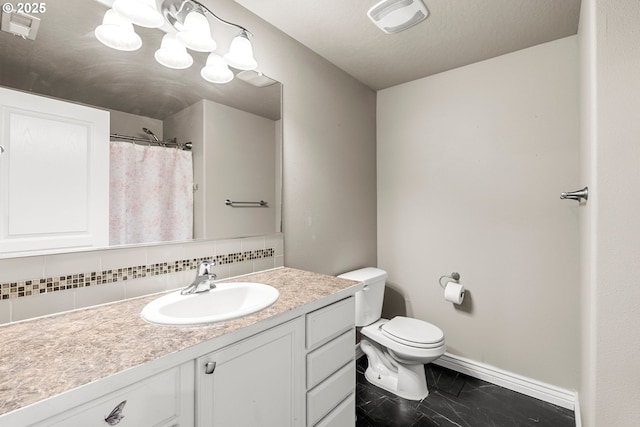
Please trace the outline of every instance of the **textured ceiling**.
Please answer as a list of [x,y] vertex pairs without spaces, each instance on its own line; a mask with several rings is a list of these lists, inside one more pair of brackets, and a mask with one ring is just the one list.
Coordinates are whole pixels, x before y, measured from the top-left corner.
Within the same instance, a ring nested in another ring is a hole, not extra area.
[[578,29],[580,0],[423,0],[431,14],[426,20],[403,32],[393,35],[385,34],[370,21],[365,12],[379,0],[235,0],[240,4],[342,69],[374,90],[382,89],[550,41],[576,34]]

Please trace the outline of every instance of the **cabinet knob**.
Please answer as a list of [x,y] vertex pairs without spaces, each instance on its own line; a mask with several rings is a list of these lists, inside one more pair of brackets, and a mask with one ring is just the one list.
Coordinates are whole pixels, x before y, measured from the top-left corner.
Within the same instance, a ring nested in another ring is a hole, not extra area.
[[5,150],[4,146],[0,145],[0,155],[2,155],[5,151]]
[[124,417],[122,413],[123,409],[127,402],[128,401],[124,400],[115,407],[108,416],[104,419],[107,424],[111,426],[117,425]]
[[205,365],[205,374],[212,374],[215,370],[216,366],[216,362],[207,362]]

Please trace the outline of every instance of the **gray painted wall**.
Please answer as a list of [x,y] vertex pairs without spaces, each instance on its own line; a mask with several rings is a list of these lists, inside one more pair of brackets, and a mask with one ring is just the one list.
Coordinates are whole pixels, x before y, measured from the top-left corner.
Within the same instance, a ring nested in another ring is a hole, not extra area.
[[[577,202],[559,200],[559,193],[579,188],[578,44],[574,36],[380,91],[378,97],[378,265],[389,272],[389,283],[407,306],[407,312],[444,329],[448,352],[543,382],[570,389],[578,388],[579,370],[579,227]],[[458,271],[468,292],[464,305],[458,307],[444,300],[438,277]]]
[[[376,93],[288,36],[256,18],[247,12],[247,24],[257,36],[252,40],[261,71],[283,83],[283,231],[285,238],[285,264],[290,267],[300,268],[327,274],[338,274],[352,269],[376,265]],[[234,11],[233,16],[242,16]]]

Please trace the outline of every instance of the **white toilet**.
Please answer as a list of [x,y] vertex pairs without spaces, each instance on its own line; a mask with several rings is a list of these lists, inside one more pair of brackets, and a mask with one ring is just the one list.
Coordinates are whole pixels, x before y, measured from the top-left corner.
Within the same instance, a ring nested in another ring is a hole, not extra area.
[[368,267],[343,274],[337,277],[363,282],[365,288],[355,294],[356,318],[355,323],[362,335],[360,343],[361,348],[368,358],[368,367],[364,375],[369,382],[401,397],[412,400],[421,400],[428,396],[424,365],[443,355],[446,349],[443,331],[436,326],[421,320],[399,316],[389,320],[381,318],[385,284],[387,274],[384,270]]

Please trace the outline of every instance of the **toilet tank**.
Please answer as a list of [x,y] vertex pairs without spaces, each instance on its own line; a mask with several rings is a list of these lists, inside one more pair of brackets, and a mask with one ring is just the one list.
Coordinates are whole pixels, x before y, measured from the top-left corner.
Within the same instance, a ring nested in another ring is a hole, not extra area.
[[355,293],[355,326],[366,326],[380,319],[384,296],[385,282],[388,275],[386,271],[372,267],[368,267],[342,274],[337,277],[352,280],[364,283],[364,289]]

